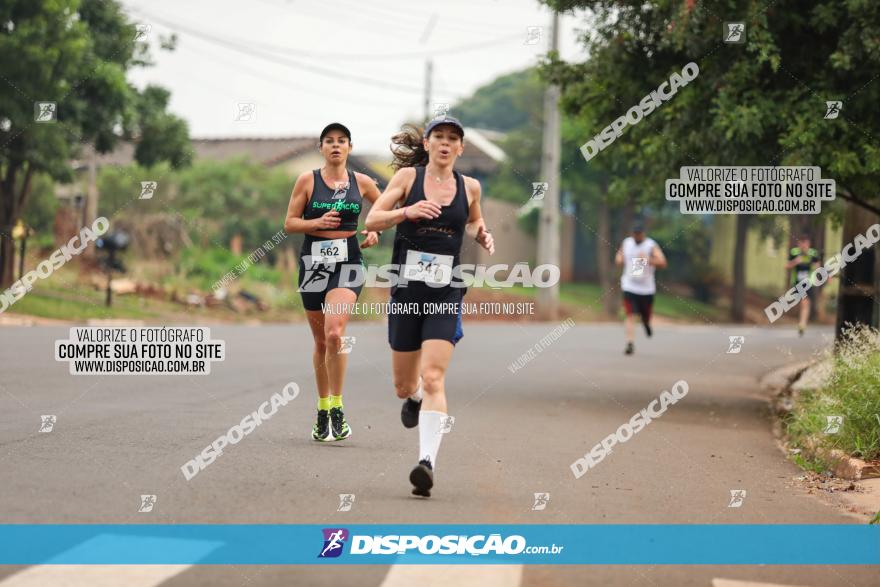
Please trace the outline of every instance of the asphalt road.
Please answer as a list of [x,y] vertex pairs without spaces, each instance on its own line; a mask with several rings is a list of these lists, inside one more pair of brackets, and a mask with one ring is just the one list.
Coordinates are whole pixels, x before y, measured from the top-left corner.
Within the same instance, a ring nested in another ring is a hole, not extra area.
[[[0,514],[5,523],[694,523],[856,523],[854,519],[799,489],[791,480],[800,471],[783,456],[772,437],[769,408],[757,385],[758,377],[775,368],[808,357],[829,345],[830,329],[814,328],[801,340],[792,329],[716,325],[660,326],[649,341],[640,332],[635,356],[623,356],[622,326],[609,324],[576,325],[513,374],[507,367],[550,332],[556,324],[466,324],[446,385],[454,427],[442,442],[431,500],[412,499],[407,476],[416,459],[417,431],[403,429],[390,380],[390,357],[383,324],[354,322],[348,330],[357,340],[350,356],[345,405],[353,436],[343,443],[317,444],[308,439],[315,409],[310,338],[306,326],[212,326],[212,336],[226,341],[227,358],[207,376],[71,376],[66,363],[54,361],[54,340],[67,337],[67,327],[0,328],[0,472]],[[319,585],[441,584],[558,585],[711,585],[720,578],[798,585],[877,585],[876,567],[636,566],[458,568],[453,578],[440,569],[422,568],[420,578],[407,577],[405,568],[382,566],[317,567],[215,566],[172,569],[151,579],[132,579],[138,568],[111,568],[109,581],[74,582],[88,571],[66,569],[70,584],[194,586]],[[569,465],[681,378],[689,384],[687,396],[578,480]],[[302,388],[301,395],[188,482],[179,467],[292,380]],[[45,583],[38,567],[0,567],[0,587]],[[152,512],[138,513],[141,493],[158,496]],[[52,433],[37,433],[43,413],[58,417]],[[741,353],[727,354],[729,335],[745,335]],[[732,489],[747,490],[742,507],[728,508]],[[356,495],[351,511],[339,512],[339,493]],[[549,492],[547,509],[533,511],[534,493]]]

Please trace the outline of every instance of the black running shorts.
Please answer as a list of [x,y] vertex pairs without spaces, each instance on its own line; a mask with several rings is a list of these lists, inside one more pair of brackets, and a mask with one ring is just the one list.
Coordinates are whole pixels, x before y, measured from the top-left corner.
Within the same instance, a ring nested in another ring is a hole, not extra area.
[[356,235],[347,238],[348,258],[347,262],[327,263],[315,262],[311,255],[312,243],[322,240],[306,234],[299,259],[298,289],[302,297],[304,308],[309,311],[321,311],[327,294],[331,289],[342,288],[349,289],[359,296],[363,286],[365,274],[361,253]]
[[391,297],[388,318],[388,330],[389,344],[393,350],[403,352],[415,351],[421,349],[422,341],[435,339],[448,341],[454,345],[463,337],[462,322],[462,304],[465,288],[445,288],[441,291],[426,289],[419,284],[410,284],[408,287],[397,287]]

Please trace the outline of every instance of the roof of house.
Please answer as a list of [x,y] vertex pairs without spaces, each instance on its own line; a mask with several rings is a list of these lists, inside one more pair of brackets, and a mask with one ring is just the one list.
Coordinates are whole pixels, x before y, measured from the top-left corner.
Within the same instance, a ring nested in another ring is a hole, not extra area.
[[317,137],[285,137],[271,138],[232,137],[228,138],[192,138],[191,143],[196,155],[195,159],[203,159],[220,160],[245,155],[257,162],[268,166],[272,166],[286,161],[303,153],[316,148],[319,141]]
[[[222,160],[246,155],[256,162],[268,166],[280,165],[317,147],[318,137],[302,136],[297,137],[236,137],[192,138],[191,143],[197,160]],[[504,136],[499,133],[482,129],[466,128],[466,149],[455,165],[458,170],[467,175],[485,176],[495,172],[505,157],[504,152],[494,143]],[[381,184],[387,183],[393,173],[390,164],[391,159],[390,152],[387,157],[350,155],[349,166],[356,170],[378,178]],[[134,143],[120,141],[112,152],[98,155],[97,162],[99,167],[106,165],[129,165],[134,159]],[[73,166],[78,169],[85,167],[89,147],[84,147],[83,158],[72,162]]]

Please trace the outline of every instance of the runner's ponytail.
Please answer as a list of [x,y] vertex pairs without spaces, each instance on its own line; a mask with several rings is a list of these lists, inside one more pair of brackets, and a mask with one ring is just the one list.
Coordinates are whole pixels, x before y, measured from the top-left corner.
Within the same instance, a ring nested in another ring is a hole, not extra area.
[[419,128],[411,124],[405,124],[400,132],[391,137],[392,144],[390,148],[394,157],[392,165],[395,171],[407,167],[422,166],[428,164],[428,154],[423,145],[422,132]]

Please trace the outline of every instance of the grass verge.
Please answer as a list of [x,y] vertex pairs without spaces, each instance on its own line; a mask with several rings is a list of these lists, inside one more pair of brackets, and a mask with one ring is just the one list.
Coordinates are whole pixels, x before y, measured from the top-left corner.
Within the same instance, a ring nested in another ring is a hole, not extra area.
[[822,389],[802,393],[786,422],[789,437],[799,446],[806,446],[810,441],[828,449],[839,449],[852,456],[865,460],[880,460],[880,331],[860,326],[847,330],[833,357],[833,373],[827,384]]

